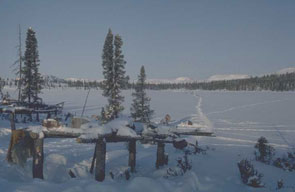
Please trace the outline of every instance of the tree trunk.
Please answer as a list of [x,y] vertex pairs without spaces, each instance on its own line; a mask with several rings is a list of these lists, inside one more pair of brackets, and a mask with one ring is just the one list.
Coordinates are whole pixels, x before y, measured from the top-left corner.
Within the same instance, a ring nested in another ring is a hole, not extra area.
[[105,169],[106,151],[106,143],[104,139],[105,138],[98,138],[96,152],[96,164],[95,175],[95,179],[98,181],[103,181],[105,178]]
[[165,144],[161,142],[158,142],[157,149],[157,155],[156,166],[157,170],[159,167],[164,165],[165,163]]
[[43,139],[36,139],[35,141],[34,139],[33,156],[33,178],[36,178],[43,179],[43,162],[44,158],[43,145]]
[[131,172],[135,172],[136,160],[136,140],[132,140],[128,142],[130,143],[128,145],[129,151],[129,158],[128,165],[131,169]]

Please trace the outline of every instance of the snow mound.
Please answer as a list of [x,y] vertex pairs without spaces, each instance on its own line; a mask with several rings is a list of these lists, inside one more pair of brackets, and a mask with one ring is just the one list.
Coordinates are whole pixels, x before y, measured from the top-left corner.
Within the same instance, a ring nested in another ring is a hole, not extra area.
[[246,79],[251,77],[249,75],[241,74],[229,74],[227,75],[214,75],[208,78],[207,81],[216,81],[229,80],[242,79]]
[[65,157],[61,155],[57,154],[50,154],[45,158],[44,175],[44,176],[47,181],[49,181],[57,183],[61,183],[67,181],[70,177],[68,174],[67,168],[66,167],[67,161]]
[[0,136],[5,136],[11,134],[11,130],[6,128],[2,128],[1,130],[0,128]]

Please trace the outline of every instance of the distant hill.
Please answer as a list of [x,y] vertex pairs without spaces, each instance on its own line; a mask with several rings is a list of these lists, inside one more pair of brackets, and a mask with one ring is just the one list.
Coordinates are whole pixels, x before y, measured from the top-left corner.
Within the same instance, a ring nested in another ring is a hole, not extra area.
[[242,79],[246,79],[251,77],[249,75],[241,74],[230,74],[228,75],[214,75],[208,78],[207,81],[216,81],[227,80]]

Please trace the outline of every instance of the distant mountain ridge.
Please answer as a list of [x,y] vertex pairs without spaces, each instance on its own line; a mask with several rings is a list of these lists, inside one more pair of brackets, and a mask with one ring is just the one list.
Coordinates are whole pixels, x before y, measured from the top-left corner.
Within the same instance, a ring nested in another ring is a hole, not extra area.
[[230,74],[228,75],[215,75],[211,76],[206,80],[209,81],[214,81],[229,80],[242,79],[246,79],[251,77],[249,75],[241,74]]
[[285,68],[278,71],[275,73],[280,75],[282,74],[293,73],[295,73],[295,67],[288,67],[290,68]]

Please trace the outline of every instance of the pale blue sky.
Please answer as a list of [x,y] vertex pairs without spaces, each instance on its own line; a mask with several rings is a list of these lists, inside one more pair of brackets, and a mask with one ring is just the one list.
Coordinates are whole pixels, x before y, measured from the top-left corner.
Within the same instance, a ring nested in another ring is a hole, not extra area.
[[116,0],[95,1],[59,0],[0,0],[0,76],[12,77],[10,66],[16,58],[16,50],[18,29],[18,24],[22,25],[24,41],[26,29],[31,26],[36,32],[38,41],[41,64],[40,73],[52,74],[61,77],[73,77],[95,79],[102,79],[101,57],[103,44],[108,28],[121,35],[124,42],[123,50],[127,63],[126,67],[127,73],[132,79],[136,78],[141,65],[145,65],[148,78],[173,78],[181,76],[186,76],[195,79],[204,79],[215,74],[231,74],[235,73],[257,75],[276,71],[282,68],[295,66],[295,0],[256,0],[205,0],[201,1],[171,0]]

